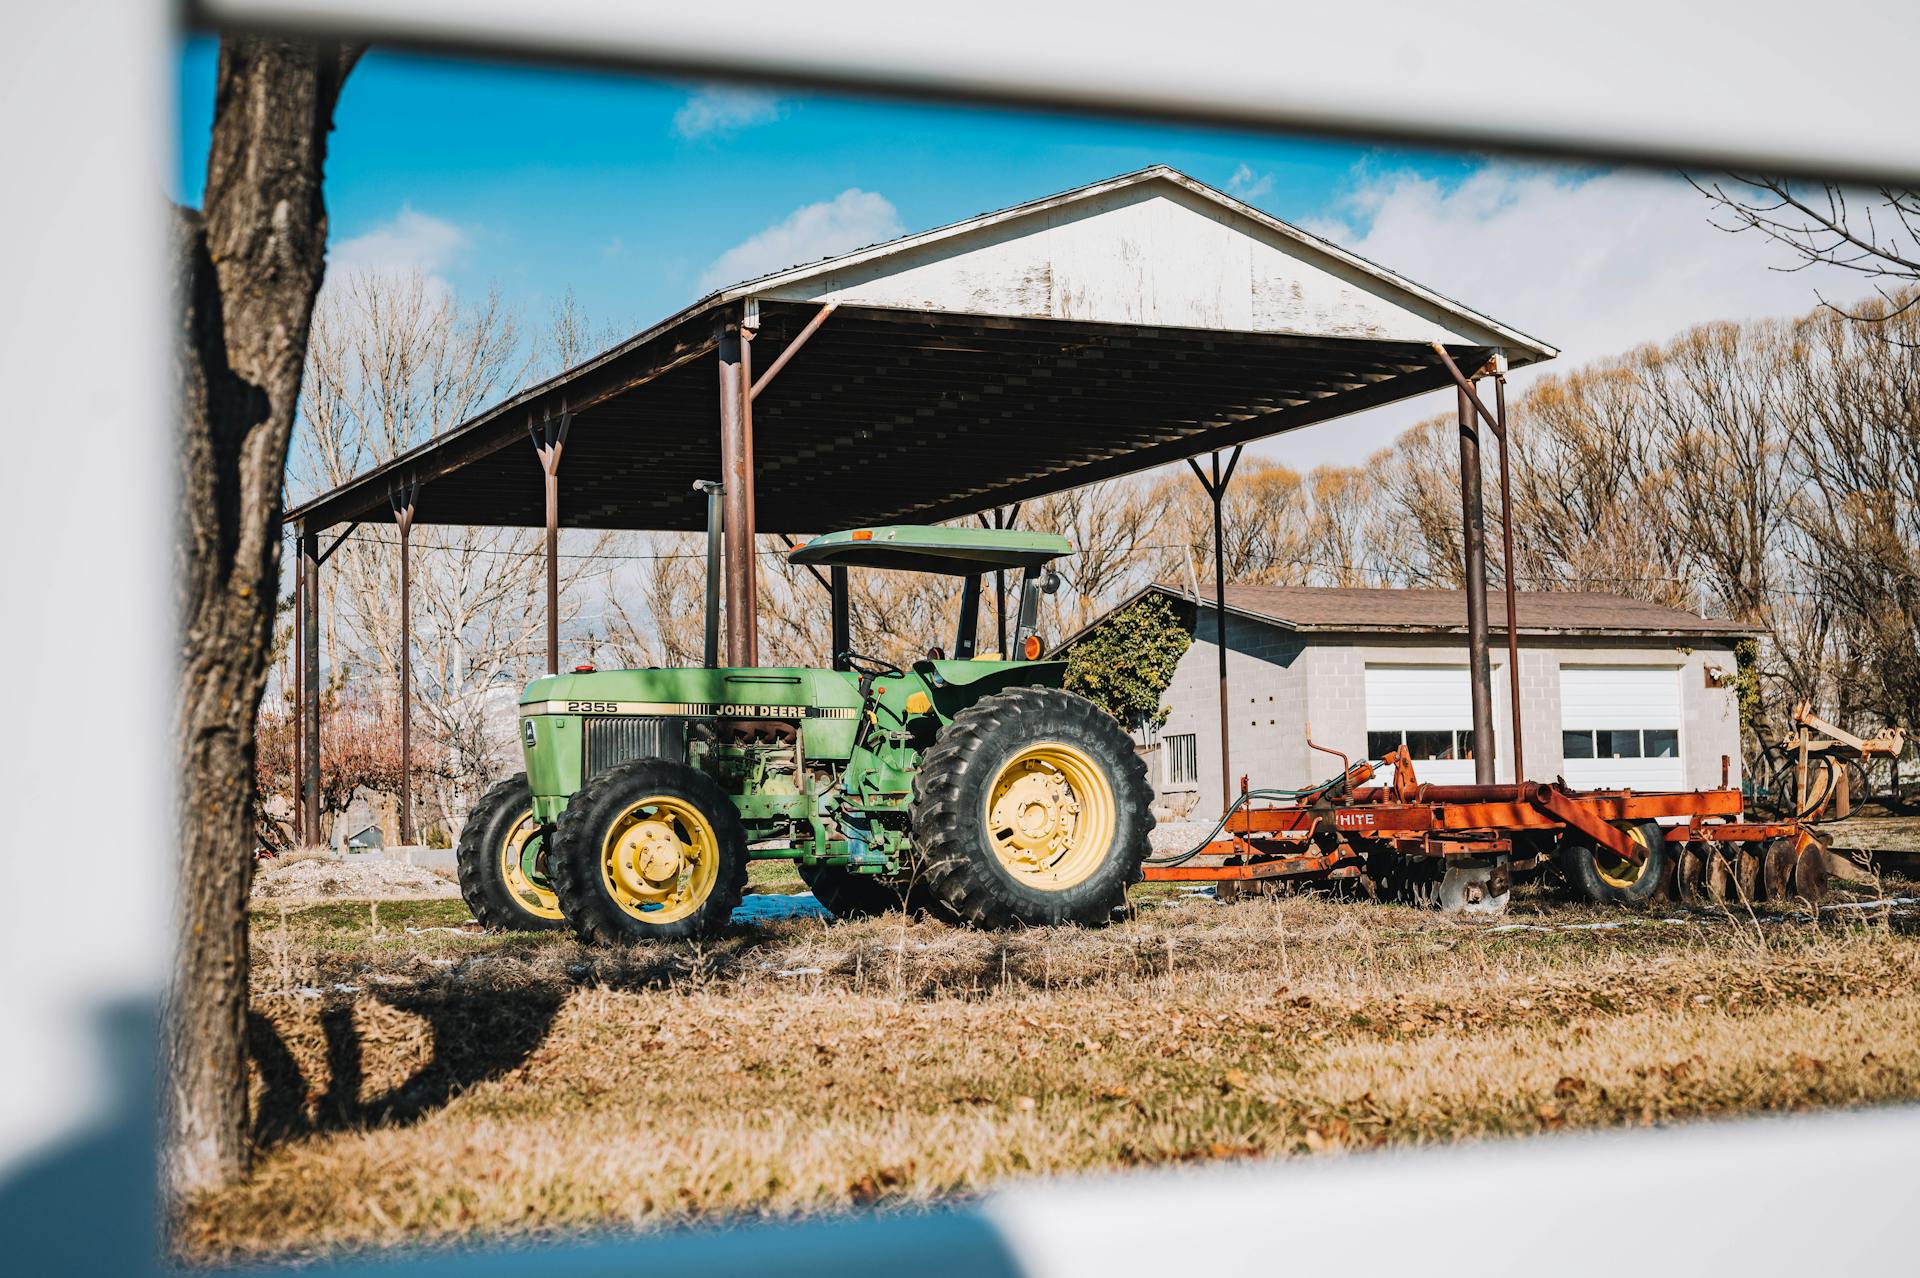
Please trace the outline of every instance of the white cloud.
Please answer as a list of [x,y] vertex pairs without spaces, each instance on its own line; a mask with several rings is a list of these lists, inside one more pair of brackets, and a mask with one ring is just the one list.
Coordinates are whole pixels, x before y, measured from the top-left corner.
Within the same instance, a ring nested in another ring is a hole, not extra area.
[[1237,198],[1250,203],[1256,201],[1273,189],[1273,178],[1271,173],[1256,174],[1248,164],[1240,163],[1228,181],[1227,190]]
[[763,275],[782,268],[813,261],[900,236],[904,230],[894,205],[882,195],[850,187],[831,200],[807,204],[719,256],[703,274],[699,285],[703,292]]
[[[1312,231],[1562,350],[1541,372],[1563,370],[1646,343],[1665,340],[1697,322],[1802,313],[1819,303],[1817,289],[1838,300],[1860,292],[1858,285],[1831,271],[1788,273],[1773,268],[1794,264],[1781,250],[1756,236],[1729,235],[1711,225],[1709,202],[1678,175],[1557,170],[1493,164],[1454,186],[1406,173],[1366,178],[1349,202],[1350,223],[1307,222]],[[1413,422],[1452,407],[1438,395],[1303,431],[1266,450],[1297,467],[1359,461]]]
[[761,91],[710,86],[693,93],[674,114],[673,125],[675,133],[683,139],[694,140],[711,137],[724,137],[749,127],[774,121],[781,114],[782,105],[775,96]]
[[404,204],[394,218],[362,234],[336,242],[329,250],[328,272],[341,275],[351,272],[402,274],[418,271],[431,278],[455,261],[471,242],[467,232],[452,222],[426,214]]

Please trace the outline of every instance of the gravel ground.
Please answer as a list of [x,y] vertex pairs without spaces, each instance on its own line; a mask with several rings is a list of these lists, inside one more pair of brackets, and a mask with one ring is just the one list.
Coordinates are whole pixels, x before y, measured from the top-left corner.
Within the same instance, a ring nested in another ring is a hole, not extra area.
[[458,884],[427,869],[374,857],[307,857],[296,859],[274,859],[257,867],[252,893],[253,899],[411,899],[459,897]]
[[1150,836],[1150,845],[1155,854],[1186,851],[1192,848],[1211,832],[1215,821],[1189,821],[1165,821],[1156,825]]

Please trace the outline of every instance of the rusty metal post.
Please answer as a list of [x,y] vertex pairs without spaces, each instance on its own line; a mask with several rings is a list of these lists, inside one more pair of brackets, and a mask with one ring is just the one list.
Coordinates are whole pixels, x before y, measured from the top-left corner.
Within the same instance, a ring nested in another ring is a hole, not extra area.
[[292,774],[291,779],[293,838],[295,847],[303,845],[305,826],[304,806],[301,800],[304,775],[305,665],[304,632],[306,558],[301,551],[302,537],[297,529],[294,544],[293,636],[291,705],[292,709]]
[[1486,603],[1485,533],[1479,433],[1470,390],[1457,386],[1458,425],[1460,441],[1460,481],[1463,515],[1464,582],[1467,600],[1469,664],[1476,783],[1491,784],[1494,780],[1490,658]]
[[749,400],[757,399],[760,395],[792,358],[804,347],[830,315],[837,309],[838,302],[828,302],[817,312],[766,370],[756,379],[749,377],[745,380],[750,387]]
[[730,667],[749,667],[758,663],[755,629],[757,584],[754,557],[753,470],[749,389],[750,337],[745,340],[738,320],[720,320],[718,360],[722,475],[724,487],[725,597],[727,628],[726,661]]
[[300,796],[303,836],[309,844],[320,842],[320,727],[321,713],[319,689],[319,573],[320,559],[317,534],[303,528],[299,537],[301,565],[306,597],[301,601],[303,654],[303,697],[306,713],[302,726],[305,738]]
[[1509,671],[1513,778],[1516,784],[1524,783],[1525,767],[1522,722],[1521,681],[1517,635],[1516,564],[1513,531],[1509,449],[1509,430],[1505,394],[1505,356],[1496,356],[1494,377],[1499,454],[1505,602]]
[[1221,772],[1223,811],[1231,806],[1235,799],[1230,757],[1230,724],[1224,567],[1224,532],[1223,499],[1244,446],[1235,446],[1223,473],[1218,450],[1211,454],[1211,479],[1192,458],[1186,460],[1207,493],[1212,503],[1215,580],[1216,643],[1218,654]]
[[411,620],[410,538],[419,486],[416,477],[407,476],[392,487],[390,497],[399,536],[400,582],[400,645],[399,698],[401,753],[399,836],[402,845],[413,845],[411,746]]
[[546,607],[547,673],[553,675],[559,672],[559,587],[558,544],[559,521],[558,469],[571,422],[571,414],[564,402],[557,423],[549,409],[537,424],[529,415],[528,429],[543,471],[545,492],[546,538]]

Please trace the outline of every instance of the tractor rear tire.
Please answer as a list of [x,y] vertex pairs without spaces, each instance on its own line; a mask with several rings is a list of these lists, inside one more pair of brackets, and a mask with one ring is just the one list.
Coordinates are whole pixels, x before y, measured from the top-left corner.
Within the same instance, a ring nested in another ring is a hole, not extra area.
[[[463,827],[456,854],[457,876],[463,899],[481,927],[496,931],[548,931],[565,927],[565,919],[545,872],[550,859],[552,829],[533,825],[532,796],[526,775],[521,773],[495,784],[484,793]],[[525,863],[529,852],[536,868],[532,876],[526,872]]]
[[1154,821],[1146,769],[1129,736],[1112,717],[1086,699],[1060,689],[1016,688],[988,696],[954,717],[924,756],[915,781],[910,817],[918,874],[934,904],[959,921],[978,928],[1106,923],[1125,902],[1128,886],[1139,880]]
[[[1576,893],[1593,904],[1640,905],[1652,899],[1665,877],[1669,850],[1661,827],[1655,822],[1640,822],[1623,827],[1630,838],[1644,848],[1645,856],[1630,878],[1626,872],[1630,863],[1617,861],[1611,852],[1597,848],[1591,840],[1570,830],[1557,849],[1562,871]],[[1679,885],[1683,898],[1688,888],[1684,882]]]
[[745,830],[731,801],[712,778],[685,763],[650,757],[631,761],[595,774],[570,800],[554,830],[554,885],[568,922],[584,942],[622,945],[655,940],[676,941],[712,935],[726,926],[745,891],[748,863]]

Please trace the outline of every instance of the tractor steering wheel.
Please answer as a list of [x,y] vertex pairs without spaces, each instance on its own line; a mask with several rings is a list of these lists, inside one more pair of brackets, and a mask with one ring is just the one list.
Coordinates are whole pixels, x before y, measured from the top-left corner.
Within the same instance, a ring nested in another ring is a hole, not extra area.
[[903,678],[906,673],[893,664],[880,658],[846,650],[839,654],[842,661],[851,671],[869,678],[890,676]]

